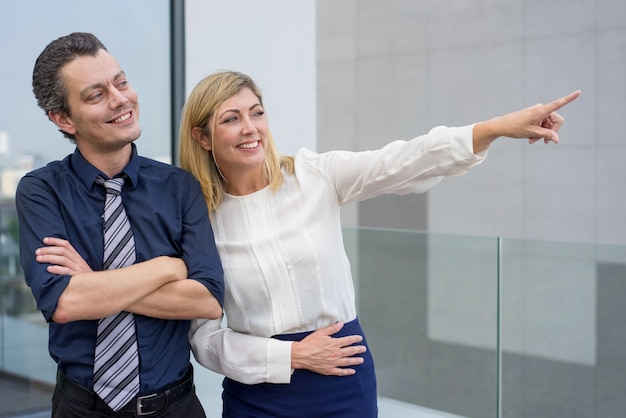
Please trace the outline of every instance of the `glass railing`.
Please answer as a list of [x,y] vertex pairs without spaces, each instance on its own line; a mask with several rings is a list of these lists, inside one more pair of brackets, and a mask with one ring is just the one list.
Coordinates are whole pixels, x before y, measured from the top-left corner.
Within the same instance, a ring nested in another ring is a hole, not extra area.
[[13,199],[0,201],[0,417],[22,416],[39,411],[50,410],[50,398],[56,370],[55,365],[47,352],[48,329],[41,313],[37,310],[30,290],[25,283],[19,261],[18,234],[18,226]]
[[[367,229],[345,230],[345,236],[357,281],[359,312],[375,357],[379,382],[379,396],[457,416],[482,418],[499,417],[586,418],[623,416],[626,385],[626,304],[626,247],[493,238],[450,236],[416,232]],[[418,413],[399,416],[427,417]]]
[[[480,418],[505,417],[602,417],[623,415],[626,384],[626,307],[626,247],[431,234],[419,232],[360,228],[344,228],[344,237],[355,279],[359,315],[375,359],[378,381],[381,418],[472,417]],[[25,399],[21,413],[49,408],[50,392],[54,384],[55,366],[47,352],[47,327],[34,305],[29,289],[24,285],[17,258],[14,210],[5,206],[0,219],[1,266],[0,377]],[[209,416],[220,416],[220,377],[196,365],[198,393]],[[17,416],[21,411],[9,411],[11,404],[1,402],[0,416]]]
[[[444,411],[455,416],[487,418],[496,416],[497,407],[498,371],[497,343],[498,338],[498,248],[496,239],[436,235],[417,232],[363,229],[346,229],[344,235],[356,282],[359,315],[368,338],[376,365],[379,395],[383,400],[390,399],[401,401],[405,405],[418,405],[432,411]],[[424,415],[422,410],[411,413],[410,407],[396,417],[435,417],[440,415]]]

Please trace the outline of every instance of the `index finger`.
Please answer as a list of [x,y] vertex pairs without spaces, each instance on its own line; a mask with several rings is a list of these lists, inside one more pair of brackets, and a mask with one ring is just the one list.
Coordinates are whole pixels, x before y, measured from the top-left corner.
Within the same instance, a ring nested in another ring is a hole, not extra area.
[[319,334],[330,336],[340,331],[343,326],[342,322],[338,321],[338,322],[333,323],[323,328],[321,328],[315,331],[318,335]]
[[545,105],[546,107],[546,111],[549,113],[553,112],[557,110],[576,99],[580,95],[581,91],[577,90],[565,96],[555,100],[550,103]]

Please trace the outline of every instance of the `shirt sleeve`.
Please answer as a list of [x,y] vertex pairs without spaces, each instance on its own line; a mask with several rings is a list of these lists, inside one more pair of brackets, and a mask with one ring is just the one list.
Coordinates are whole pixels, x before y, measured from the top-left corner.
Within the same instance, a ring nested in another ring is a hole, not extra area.
[[221,320],[202,320],[192,320],[189,336],[190,343],[195,359],[202,365],[213,371],[239,382],[246,384],[271,383],[278,384],[290,382],[292,372],[291,365],[291,341],[281,341],[276,339],[254,336],[235,332],[230,329],[221,327]]
[[189,196],[184,215],[181,244],[183,252],[183,258],[187,266],[189,277],[200,282],[209,290],[223,307],[224,287],[223,270],[216,245],[212,228],[208,218],[207,206],[199,184],[189,174]]
[[340,204],[365,200],[384,194],[396,194],[423,193],[438,184],[444,176],[462,175],[486,158],[487,150],[479,154],[473,154],[473,124],[459,128],[442,126],[434,128],[427,134],[415,138],[409,141],[393,141],[379,150],[358,152],[336,151],[320,154],[305,152],[301,154],[306,163],[318,170],[329,179],[337,191]]
[[52,317],[57,307],[58,299],[69,283],[70,276],[49,274],[46,269],[48,265],[36,262],[35,250],[43,246],[43,237],[54,237],[67,239],[67,232],[64,227],[65,223],[59,209],[57,197],[44,180],[28,175],[21,179],[16,192],[16,204],[19,226],[20,259],[26,282],[31,289],[38,308],[48,322],[52,322]]

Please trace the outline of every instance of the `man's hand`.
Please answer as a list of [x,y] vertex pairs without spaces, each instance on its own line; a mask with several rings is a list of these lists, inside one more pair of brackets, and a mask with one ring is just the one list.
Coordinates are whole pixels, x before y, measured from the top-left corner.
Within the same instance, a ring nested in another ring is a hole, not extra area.
[[81,273],[93,271],[82,257],[67,240],[49,237],[45,237],[42,242],[47,246],[39,248],[35,251],[37,262],[44,264],[52,264],[46,268],[49,273],[61,275],[68,275],[72,276]]

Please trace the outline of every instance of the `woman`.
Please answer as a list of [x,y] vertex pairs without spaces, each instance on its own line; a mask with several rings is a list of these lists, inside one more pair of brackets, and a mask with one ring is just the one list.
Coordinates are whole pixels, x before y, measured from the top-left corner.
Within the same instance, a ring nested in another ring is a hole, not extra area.
[[224,305],[227,327],[222,329],[220,320],[196,320],[190,331],[190,340],[196,360],[207,368],[226,376],[223,385],[224,417],[377,417],[376,382],[372,359],[356,313],[352,276],[343,244],[339,212],[341,205],[385,194],[421,193],[436,185],[443,176],[463,174],[485,158],[490,143],[501,136],[558,142],[557,132],[564,120],[556,110],[578,97],[579,91],[546,105],[540,105],[461,128],[437,127],[426,135],[407,141],[395,141],[377,151],[316,153],[302,148],[293,158],[278,154],[271,136],[259,89],[249,77],[238,72],[222,71],[207,76],[192,91],[183,110],[180,132],[180,164],[200,181],[207,202],[217,244],[225,273],[226,293]]

